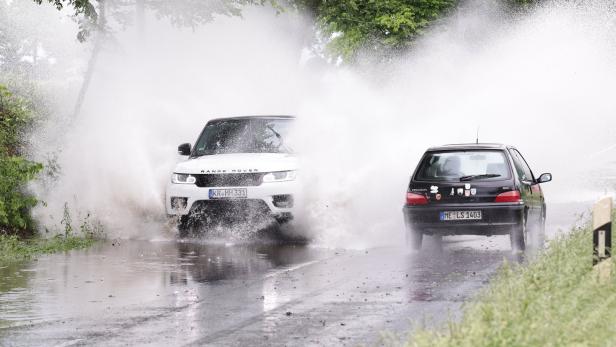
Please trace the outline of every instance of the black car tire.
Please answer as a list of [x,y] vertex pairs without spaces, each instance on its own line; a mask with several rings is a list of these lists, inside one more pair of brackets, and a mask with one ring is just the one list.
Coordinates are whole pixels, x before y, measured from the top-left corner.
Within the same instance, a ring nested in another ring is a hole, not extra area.
[[525,251],[526,247],[527,232],[526,225],[526,220],[523,220],[520,225],[513,228],[510,233],[510,239],[512,251],[516,252],[521,252]]
[[406,236],[406,243],[407,247],[413,250],[420,250],[422,247],[423,237],[423,233],[419,232],[409,229],[407,229]]
[[541,221],[539,232],[538,241],[538,245],[540,249],[544,248],[545,241],[546,223],[546,218],[545,205],[544,208]]
[[436,250],[441,251],[443,248],[443,236],[441,235],[433,234],[432,237],[433,242],[435,247],[436,247]]

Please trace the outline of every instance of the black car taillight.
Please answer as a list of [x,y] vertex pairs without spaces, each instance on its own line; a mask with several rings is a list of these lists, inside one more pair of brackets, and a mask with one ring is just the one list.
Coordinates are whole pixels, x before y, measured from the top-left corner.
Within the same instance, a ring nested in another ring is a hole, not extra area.
[[406,204],[414,206],[415,205],[424,205],[428,204],[428,201],[425,195],[418,194],[409,192],[407,192],[406,199]]
[[510,191],[502,193],[497,195],[494,201],[498,203],[515,202],[520,202],[521,200],[521,195],[519,191],[515,190],[514,191]]

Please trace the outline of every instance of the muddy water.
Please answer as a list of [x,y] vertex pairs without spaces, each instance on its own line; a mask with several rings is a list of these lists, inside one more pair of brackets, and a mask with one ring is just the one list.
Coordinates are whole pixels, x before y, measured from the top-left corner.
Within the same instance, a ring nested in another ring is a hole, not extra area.
[[[106,241],[86,250],[40,257],[36,260],[0,268],[0,346],[77,345],[262,345],[370,344],[378,342],[380,333],[386,331],[403,334],[413,326],[439,324],[458,313],[461,304],[474,296],[487,282],[504,259],[519,260],[511,255],[507,237],[446,237],[442,250],[428,242],[422,253],[409,254],[403,247],[378,248],[358,251],[327,249],[306,246],[257,242],[238,244],[192,240],[182,242]],[[549,225],[548,234],[556,235],[564,218],[575,219],[573,205],[552,211],[564,215]]]

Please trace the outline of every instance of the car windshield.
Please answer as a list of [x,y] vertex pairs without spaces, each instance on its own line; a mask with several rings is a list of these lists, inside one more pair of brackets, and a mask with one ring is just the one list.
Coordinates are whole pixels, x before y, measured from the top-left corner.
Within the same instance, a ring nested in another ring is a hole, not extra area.
[[430,152],[425,155],[421,163],[415,179],[419,181],[464,181],[487,180],[500,180],[510,178],[510,168],[503,151],[485,150],[474,150],[472,151],[458,151]]
[[288,137],[293,120],[291,119],[277,119],[250,118],[246,119],[226,119],[209,122],[196,143],[195,150],[192,156],[198,156],[219,154],[242,153],[289,153],[293,150],[289,147]]

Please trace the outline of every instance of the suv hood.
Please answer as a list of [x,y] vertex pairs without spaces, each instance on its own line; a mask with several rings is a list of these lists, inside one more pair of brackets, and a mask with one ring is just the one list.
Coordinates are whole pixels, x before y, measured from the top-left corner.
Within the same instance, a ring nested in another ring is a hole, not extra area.
[[178,173],[195,174],[228,173],[268,172],[296,170],[298,166],[297,157],[291,154],[285,153],[239,153],[235,154],[228,154],[208,155],[186,160],[186,161],[177,164],[174,172]]

